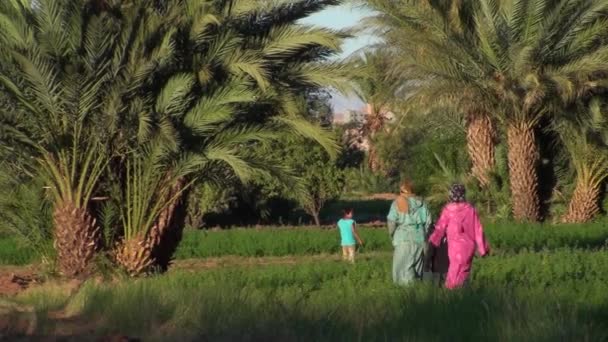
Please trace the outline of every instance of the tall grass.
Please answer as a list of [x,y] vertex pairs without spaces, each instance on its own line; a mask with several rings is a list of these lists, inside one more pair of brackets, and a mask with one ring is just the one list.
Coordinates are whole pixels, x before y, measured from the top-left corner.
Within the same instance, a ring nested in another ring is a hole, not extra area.
[[[38,250],[19,237],[5,236],[0,239],[0,265],[26,265],[40,261],[41,255]],[[52,249],[52,244],[49,240],[48,249]]]
[[595,249],[603,247],[608,245],[608,223],[604,222],[598,222],[583,224],[562,224],[558,225],[548,224],[530,224],[507,222],[500,222],[496,223],[486,223],[485,228],[486,234],[492,245],[499,249],[511,252],[515,252],[526,249],[533,250],[552,249],[564,247]]
[[[336,262],[306,263],[293,266],[234,267],[195,273],[180,272],[152,278],[105,285],[88,283],[72,298],[63,298],[68,312],[84,322],[98,322],[94,329],[97,334],[121,333],[142,337],[147,340],[282,341],[378,341],[556,341],[598,341],[608,339],[608,290],[607,285],[608,275],[604,271],[608,258],[606,251],[591,252],[563,250],[551,253],[543,252],[483,259],[476,263],[471,288],[450,292],[422,284],[401,288],[390,284],[390,257],[361,258],[355,266]],[[24,295],[19,300],[39,308],[58,303],[45,297]]]
[[[229,256],[242,256],[249,257],[327,254],[339,252],[339,237],[336,229],[303,227],[281,228],[271,228],[249,229],[244,228],[215,231],[186,231],[176,254],[176,259],[184,259]],[[506,222],[486,224],[486,232],[494,254],[510,254],[526,251],[552,250],[561,248],[596,249],[607,246],[608,232],[608,225],[600,222],[591,224],[579,225],[518,224]],[[0,264],[22,264],[36,261],[39,257],[37,251],[18,242],[15,238],[5,237],[0,239],[0,246],[6,246],[0,250]],[[365,244],[361,252],[383,251],[388,252],[393,250],[385,228],[360,227],[360,232]]]
[[[221,231],[194,231],[186,233],[175,257],[182,259],[191,258],[214,257],[229,255],[248,256],[271,256],[306,255],[324,253],[335,253],[339,251],[339,238],[336,229],[300,228],[265,228],[261,229],[236,229]],[[597,249],[605,246],[608,238],[608,226],[601,223],[582,225],[555,225],[500,223],[486,225],[486,234],[495,253],[516,253],[523,250],[535,251],[568,247]],[[392,247],[385,228],[368,228],[362,227],[360,231],[365,244],[363,251],[392,251]]]
[[[230,255],[245,256],[249,257],[262,256],[310,255],[312,254],[333,253],[339,250],[339,234],[336,229],[300,228],[264,228],[262,229],[234,229],[222,231],[196,231],[185,234],[176,254],[176,258],[181,259],[225,256]],[[387,234],[383,229],[360,229],[361,235],[366,244],[364,249],[371,251],[387,250],[390,246],[387,238]]]

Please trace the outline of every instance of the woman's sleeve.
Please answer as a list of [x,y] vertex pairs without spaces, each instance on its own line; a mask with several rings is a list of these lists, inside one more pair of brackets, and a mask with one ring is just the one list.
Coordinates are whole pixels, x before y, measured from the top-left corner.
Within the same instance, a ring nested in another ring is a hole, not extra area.
[[390,209],[389,213],[387,216],[387,223],[389,235],[392,237],[396,229],[398,216],[396,209],[396,207],[395,202],[393,202]]
[[442,240],[446,233],[447,223],[447,219],[448,219],[445,213],[446,212],[442,212],[439,219],[435,225],[434,230],[429,239],[430,243],[437,247],[441,244],[441,240]]
[[475,240],[478,252],[480,256],[486,255],[489,251],[489,245],[485,237],[482,225],[476,210],[473,210],[473,222],[474,226]]

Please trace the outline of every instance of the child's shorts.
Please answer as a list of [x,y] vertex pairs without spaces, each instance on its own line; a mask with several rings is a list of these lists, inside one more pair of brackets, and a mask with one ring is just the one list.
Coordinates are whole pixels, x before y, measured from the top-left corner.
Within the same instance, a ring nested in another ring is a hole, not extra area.
[[354,262],[355,254],[355,245],[350,245],[348,246],[342,246],[342,255],[344,260],[348,260],[349,261]]

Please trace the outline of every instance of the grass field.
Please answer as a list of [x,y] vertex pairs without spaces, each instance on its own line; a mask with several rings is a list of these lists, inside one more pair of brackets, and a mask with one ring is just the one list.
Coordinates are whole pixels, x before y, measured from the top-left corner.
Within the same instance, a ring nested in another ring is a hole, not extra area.
[[62,320],[43,319],[51,312],[63,309],[71,321],[94,323],[87,331],[102,335],[118,333],[141,337],[147,340],[282,341],[600,341],[608,339],[608,275],[605,271],[608,260],[606,251],[557,250],[540,252],[530,252],[478,260],[470,289],[450,292],[423,283],[403,289],[390,283],[390,254],[360,255],[356,265],[348,265],[331,258],[321,261],[301,256],[294,265],[234,266],[201,271],[181,270],[164,275],[140,280],[126,280],[116,284],[87,283],[74,295],[70,297],[52,287],[29,291],[19,296],[18,302],[35,306],[40,317],[38,331],[41,335],[62,330]]
[[[176,267],[167,274],[136,280],[123,279],[110,282],[89,281],[72,294],[53,282],[25,291],[10,301],[19,305],[33,308],[37,321],[35,332],[38,337],[61,334],[80,340],[90,335],[101,336],[118,333],[150,340],[279,341],[608,341],[608,250],[605,246],[608,235],[608,227],[599,223],[585,226],[529,226],[509,224],[488,224],[487,232],[494,251],[492,257],[476,260],[470,288],[449,292],[424,282],[405,288],[395,287],[390,280],[391,248],[383,228],[362,228],[362,234],[367,243],[355,265],[343,264],[337,255],[337,235],[333,229],[292,228],[237,229],[224,231],[188,231],[178,253]],[[3,260],[26,262],[35,260],[35,254],[19,248],[0,249]],[[10,240],[4,239],[0,244],[11,247]]]
[[[339,251],[337,230],[331,228],[291,227],[269,227],[257,229],[249,228],[207,231],[187,231],[176,254],[176,259],[184,259],[230,256],[258,257],[267,256],[308,255],[337,253]],[[486,224],[486,232],[494,254],[511,254],[523,251],[540,251],[544,249],[569,248],[592,250],[608,247],[608,224],[601,222],[592,224],[580,225],[532,225],[508,223],[500,223]],[[5,237],[0,239],[0,265],[23,265],[39,261],[40,256],[38,252],[15,238]],[[379,251],[391,252],[392,248],[384,228],[360,227],[361,235],[365,242],[364,251],[368,252]]]

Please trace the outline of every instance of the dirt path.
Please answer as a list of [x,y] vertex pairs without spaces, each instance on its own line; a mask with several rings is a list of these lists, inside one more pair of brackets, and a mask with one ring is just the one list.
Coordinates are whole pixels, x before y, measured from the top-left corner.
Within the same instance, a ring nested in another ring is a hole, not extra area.
[[41,277],[39,276],[40,272],[39,268],[34,265],[30,265],[26,266],[0,266],[0,297],[8,297],[13,296],[23,291],[32,285],[41,283],[42,281]]
[[[331,262],[341,262],[341,256],[337,254],[320,254],[314,255],[266,257],[253,257],[227,256],[210,258],[194,259],[175,260],[169,272],[188,271],[195,272],[205,270],[228,267],[255,267],[277,265],[294,265],[300,263]],[[10,298],[30,288],[43,285],[43,280],[40,276],[40,268],[35,265],[28,266],[0,266],[0,298]],[[366,252],[357,256],[361,260],[385,256],[391,254],[387,252]],[[52,282],[57,285],[57,281]]]
[[[16,304],[19,302],[11,298],[24,291],[36,291],[37,287],[51,286],[59,287],[72,295],[77,292],[81,282],[69,281],[51,281],[47,284],[38,283],[36,276],[37,268],[33,266],[23,267],[1,266],[0,273],[0,340],[23,341],[134,341],[139,340],[123,336],[106,336],[91,339],[95,326],[99,322],[92,322],[79,316],[69,316],[63,309],[56,312],[36,313],[33,307]],[[290,265],[325,262],[341,262],[341,256],[336,254],[321,254],[319,255],[271,257],[249,257],[229,256],[213,258],[180,260],[175,261],[169,272],[196,272],[227,267],[261,267],[273,265]],[[391,255],[386,252],[369,252],[358,255],[359,260],[367,260]],[[41,332],[41,325],[49,327],[43,329],[52,336],[44,336],[34,335]],[[26,284],[22,283],[22,279],[29,280]]]

